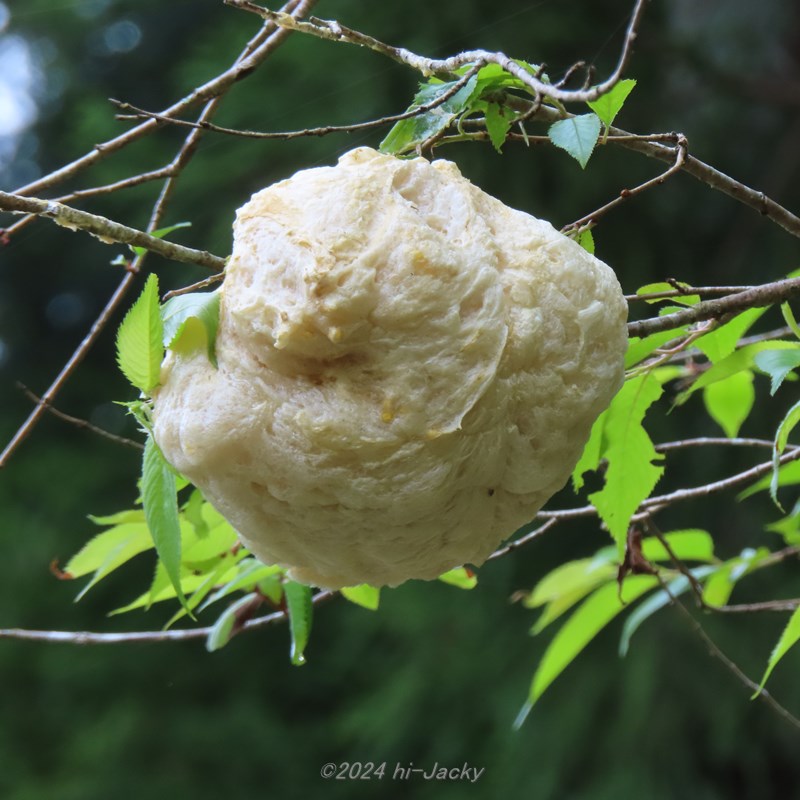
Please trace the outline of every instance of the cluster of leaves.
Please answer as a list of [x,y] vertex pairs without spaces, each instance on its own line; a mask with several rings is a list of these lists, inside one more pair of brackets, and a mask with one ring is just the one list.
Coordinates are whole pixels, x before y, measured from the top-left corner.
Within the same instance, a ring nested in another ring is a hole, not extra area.
[[[463,125],[468,118],[479,116],[495,149],[500,152],[513,125],[519,123],[521,134],[526,137],[522,114],[509,107],[503,100],[514,94],[535,97],[534,93],[525,83],[496,64],[489,64],[478,69],[461,88],[456,88],[475,67],[464,66],[455,73],[458,77],[448,82],[433,76],[421,85],[409,109],[428,108],[424,112],[396,123],[379,146],[382,152],[398,155],[412,153],[453,127],[457,136],[465,136]],[[559,109],[565,117],[549,125],[548,136],[553,144],[569,153],[584,169],[603,131],[607,132],[636,83],[632,78],[618,82],[609,92],[588,104],[592,112],[579,115],[568,114],[561,104],[546,97],[542,99]],[[539,67],[517,59],[518,66],[544,82],[549,81]]]
[[[682,406],[700,392],[707,412],[729,438],[736,437],[755,404],[755,378],[759,375],[769,378],[771,395],[787,380],[798,380],[793,371],[800,366],[800,332],[788,303],[783,305],[782,314],[798,339],[776,339],[740,344],[741,340],[766,309],[749,309],[692,342],[706,362],[664,363],[654,354],[669,340],[681,340],[687,329],[673,330],[630,341],[627,357],[628,379],[607,410],[596,421],[588,443],[571,479],[576,493],[584,487],[585,473],[604,466],[604,487],[588,496],[615,543],[598,551],[591,557],[564,563],[543,578],[524,598],[525,606],[544,610],[530,632],[537,634],[563,615],[572,612],[547,648],[531,682],[528,698],[517,720],[520,725],[536,701],[600,630],[622,611],[628,612],[620,643],[620,654],[625,655],[632,635],[645,620],[690,589],[702,587],[701,603],[709,609],[726,605],[738,581],[755,571],[774,564],[778,558],[766,545],[746,549],[725,561],[714,557],[712,537],[704,530],[676,530],[661,537],[650,536],[635,545],[636,552],[631,555],[631,518],[650,495],[664,471],[661,457],[642,423],[649,408],[662,397],[667,384],[678,388],[672,407]],[[800,401],[792,406],[778,425],[773,446],[773,471],[738,494],[740,501],[767,490],[784,517],[765,526],[765,531],[780,536],[782,548],[800,546],[800,498],[788,514],[780,507],[777,488],[800,484],[800,461],[782,460],[790,434],[800,420]],[[778,662],[800,639],[800,608],[794,611],[767,662],[760,686],[764,685]],[[675,288],[669,284],[652,284],[639,289],[641,295],[657,294]],[[644,568],[628,576],[618,565],[628,563],[633,555]],[[688,293],[672,300],[688,307],[699,301],[699,297]],[[685,568],[685,562],[693,562],[688,575],[677,567],[675,559]],[[650,597],[634,608],[634,603],[650,592]],[[675,311],[669,305],[661,313]]]

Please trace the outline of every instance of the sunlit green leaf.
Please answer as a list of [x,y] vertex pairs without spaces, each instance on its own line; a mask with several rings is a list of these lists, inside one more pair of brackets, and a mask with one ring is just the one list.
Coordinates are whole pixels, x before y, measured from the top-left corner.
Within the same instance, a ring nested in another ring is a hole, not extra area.
[[473,571],[463,567],[459,567],[450,570],[439,576],[439,580],[462,589],[473,589],[477,584],[478,580],[476,575]]
[[548,131],[548,136],[554,145],[564,150],[577,160],[581,167],[585,168],[600,135],[601,125],[600,119],[595,113],[571,117],[552,123]]
[[789,302],[785,302],[781,304],[781,311],[785,321],[797,338],[800,339],[800,327],[799,327]]
[[244,554],[237,556],[228,552],[224,557],[215,560],[213,568],[209,569],[203,575],[197,576],[203,578],[202,582],[195,588],[188,597],[186,606],[179,609],[166,624],[164,628],[169,628],[176,622],[188,614],[196,610],[214,588],[229,581],[235,572],[236,561],[242,558]]
[[777,664],[796,643],[800,638],[800,608],[797,608],[792,614],[777,644],[770,656],[766,670],[759,685],[759,690],[753,697],[757,696],[765,684]]
[[312,601],[312,591],[310,587],[290,580],[284,584],[284,592],[289,620],[289,624],[291,636],[291,662],[295,665],[303,665],[306,661],[304,652],[307,645],[311,629],[313,608]]
[[738,556],[731,559],[719,566],[704,584],[703,593],[703,601],[710,606],[721,606],[726,605],[737,582],[756,567],[761,562],[770,556],[770,551],[763,547],[757,549],[747,548]]
[[370,610],[377,610],[379,606],[380,596],[380,589],[366,584],[362,584],[357,586],[341,588],[341,593],[347,600]]
[[664,458],[656,450],[642,424],[646,411],[662,395],[663,387],[651,374],[645,374],[626,382],[609,407],[605,415],[604,436],[608,443],[601,455],[608,460],[604,488],[588,496],[616,543],[621,558],[624,551],[630,518],[643,500],[649,496],[664,471],[664,467],[655,465]]
[[[684,529],[662,534],[670,548],[677,558],[683,561],[712,561],[714,557],[714,540],[707,531],[700,529]],[[654,536],[649,536],[642,540],[642,555],[650,562],[670,562],[672,557],[669,552],[659,538]]]
[[595,254],[595,241],[591,229],[588,228],[580,232],[574,240],[589,253],[593,255]]
[[620,590],[616,583],[609,583],[599,588],[587,599],[581,605],[562,626],[547,648],[533,678],[529,694],[528,705],[532,706],[552,683],[596,635],[605,626],[629,604],[646,592],[659,585],[654,576],[630,576],[624,582],[621,589],[622,602],[618,594]]
[[117,525],[95,536],[74,556],[69,560],[65,567],[65,572],[76,578],[94,572],[91,580],[81,591],[76,599],[80,599],[98,582],[120,566],[135,556],[153,547],[153,542],[142,512],[133,512],[141,515],[141,522],[126,522]]
[[534,634],[538,633],[602,584],[614,580],[617,574],[617,566],[613,563],[615,551],[603,555],[597,554],[593,558],[581,559],[563,564],[546,575],[523,601],[525,607],[534,608],[547,605],[530,631]]
[[216,338],[219,321],[220,292],[216,291],[209,293],[193,293],[174,296],[162,306],[161,311],[163,322],[163,342],[165,347],[180,353],[186,353],[200,349],[206,350],[209,360],[216,367]]
[[212,604],[236,591],[242,591],[251,592],[260,581],[273,576],[280,577],[283,573],[282,568],[276,565],[265,565],[250,556],[237,565],[236,574],[224,585],[206,599],[200,610],[203,610]]
[[800,544],[800,508],[796,502],[794,509],[788,515],[781,519],[765,526],[765,530],[780,535],[788,546],[794,546]]
[[656,350],[672,340],[680,337],[684,335],[686,331],[686,327],[655,333],[641,339],[633,337],[629,339],[625,362],[626,369],[630,369],[643,361]]
[[154,440],[149,435],[145,444],[141,484],[143,506],[148,526],[159,557],[182,605],[186,606],[186,600],[180,585],[181,547],[181,534],[178,510],[175,477]]
[[133,386],[146,394],[158,385],[161,362],[163,358],[162,325],[159,309],[158,280],[155,274],[149,275],[142,293],[127,313],[118,330],[116,340],[117,361],[120,369]]
[[738,314],[723,325],[705,334],[696,340],[696,346],[714,363],[720,361],[733,353],[739,341],[755,322],[765,313],[766,309],[762,308],[753,308]]
[[[641,286],[636,293],[639,296],[643,296],[675,291],[677,287],[690,289],[689,285],[677,282],[676,284],[664,282],[658,282]],[[687,293],[682,295],[674,295],[668,298],[656,298],[646,299],[645,302],[652,304],[663,302],[667,300],[672,303],[676,303],[687,306],[692,306],[699,302],[701,298],[698,294]],[[674,338],[675,334],[673,330],[671,334]]]
[[[778,486],[787,486],[800,484],[800,461],[793,461],[780,466],[778,476]],[[764,491],[769,489],[773,479],[772,473],[758,480],[737,495],[737,500],[743,500],[761,491]]]
[[796,349],[799,345],[794,342],[786,342],[780,341],[758,342],[743,347],[714,364],[700,375],[687,390],[683,391],[676,397],[675,404],[680,405],[686,402],[693,393],[714,383],[725,379],[741,371],[751,369],[754,365],[755,356],[764,350],[781,349]]
[[755,399],[755,391],[753,387],[753,373],[749,370],[744,370],[706,387],[703,392],[704,402],[709,415],[717,422],[729,438],[736,437],[742,424],[747,418],[754,405]]
[[586,473],[596,470],[600,463],[603,444],[603,435],[606,423],[607,409],[596,419],[592,427],[590,435],[581,456],[572,473],[573,490],[577,493],[584,486]]
[[636,80],[632,79],[626,79],[620,81],[612,87],[612,89],[595,100],[587,103],[605,125],[610,126],[623,106],[625,101],[630,93],[636,85]]
[[[162,562],[158,562],[155,570],[154,577],[148,590],[138,595],[135,599],[124,605],[109,612],[109,616],[119,615],[138,609],[148,609],[155,604],[174,599],[178,597],[175,587],[167,573]],[[201,586],[206,579],[208,575],[194,575],[182,569],[181,580],[181,590],[184,596],[188,596]]]

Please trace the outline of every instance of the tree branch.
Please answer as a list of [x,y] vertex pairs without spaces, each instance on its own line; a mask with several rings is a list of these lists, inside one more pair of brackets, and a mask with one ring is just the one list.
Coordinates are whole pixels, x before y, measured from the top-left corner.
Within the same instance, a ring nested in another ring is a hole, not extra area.
[[57,202],[21,196],[0,191],[0,209],[16,213],[36,214],[53,220],[56,224],[73,230],[82,229],[107,244],[125,244],[142,247],[169,260],[195,264],[216,270],[224,270],[226,260],[206,252],[182,246],[153,236],[109,219],[67,206]]
[[432,101],[400,114],[388,116],[365,122],[334,126],[325,126],[285,132],[262,132],[236,129],[220,126],[204,121],[194,122],[166,116],[138,108],[126,102],[111,100],[121,111],[128,111],[132,113],[116,115],[118,119],[154,119],[164,123],[246,138],[287,140],[305,137],[320,137],[339,132],[351,133],[380,127],[424,114],[443,104],[464,87],[479,70],[479,66],[473,66],[469,71],[444,92],[439,95]]
[[[0,639],[18,639],[54,643],[65,643],[75,645],[120,644],[139,642],[152,643],[171,641],[182,641],[208,637],[214,626],[208,626],[199,628],[111,633],[106,633],[83,631],[53,631],[12,628],[0,629]],[[251,630],[287,620],[289,613],[283,609],[273,613],[244,622],[239,631]],[[337,596],[338,592],[322,590],[312,596],[312,603],[318,605]]]
[[792,278],[772,282],[724,297],[701,302],[689,308],[659,317],[628,323],[628,336],[641,338],[651,334],[711,319],[721,320],[728,315],[740,312],[750,308],[764,307],[785,301],[800,295],[800,278]]
[[536,97],[547,97],[558,102],[584,102],[593,101],[610,91],[620,80],[629,62],[644,12],[648,0],[636,0],[616,68],[608,78],[596,86],[588,89],[566,90],[542,80],[503,53],[480,50],[466,51],[445,59],[434,59],[421,56],[401,47],[391,46],[372,37],[342,25],[336,20],[324,20],[313,17],[306,21],[300,21],[280,11],[272,11],[245,0],[225,0],[226,4],[258,15],[284,28],[331,41],[348,43],[365,47],[399,63],[409,66],[426,76],[441,75],[452,77],[456,70],[466,65],[483,66],[490,63],[497,64],[510,74],[519,79]]

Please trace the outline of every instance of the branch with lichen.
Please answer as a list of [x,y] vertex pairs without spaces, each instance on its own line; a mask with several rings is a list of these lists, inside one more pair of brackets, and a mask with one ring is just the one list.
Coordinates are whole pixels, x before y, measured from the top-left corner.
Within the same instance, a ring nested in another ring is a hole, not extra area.
[[0,191],[0,210],[37,215],[50,219],[58,225],[73,230],[83,230],[106,244],[126,244],[132,247],[140,247],[170,260],[194,264],[216,270],[225,269],[225,259],[207,252],[190,248],[171,242],[111,220],[105,217],[93,214],[56,202],[21,196]]

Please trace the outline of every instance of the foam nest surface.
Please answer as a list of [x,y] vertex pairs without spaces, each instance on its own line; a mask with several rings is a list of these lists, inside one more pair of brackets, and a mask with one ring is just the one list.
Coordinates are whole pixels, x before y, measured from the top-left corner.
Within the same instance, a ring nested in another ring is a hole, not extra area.
[[222,289],[216,369],[202,352],[167,355],[155,399],[155,438],[170,463],[193,482],[238,531],[244,544],[260,559],[289,567],[291,577],[319,586],[395,585],[412,578],[430,579],[461,564],[480,565],[501,541],[527,522],[568,479],[596,419],[622,384],[626,306],[613,271],[544,221],[508,207],[474,186],[449,161],[403,160],[360,147],[343,155],[336,166],[304,170],[255,194],[236,214],[233,250]]

